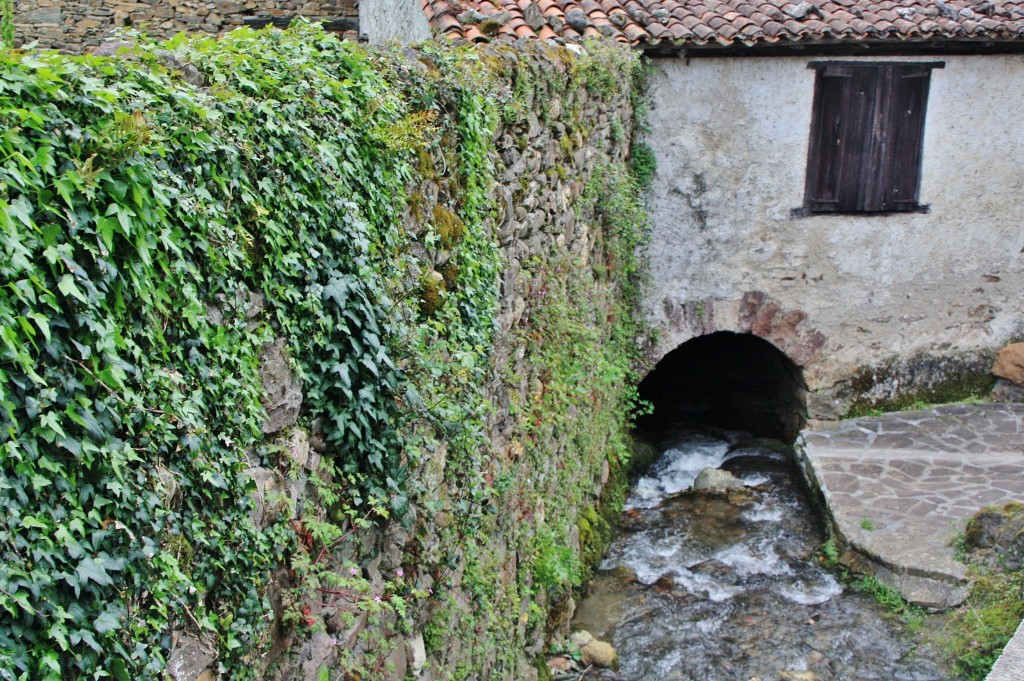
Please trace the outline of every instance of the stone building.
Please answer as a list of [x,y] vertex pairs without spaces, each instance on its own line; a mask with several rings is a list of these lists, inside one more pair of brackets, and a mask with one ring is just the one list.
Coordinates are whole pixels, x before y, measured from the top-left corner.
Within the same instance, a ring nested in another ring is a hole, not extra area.
[[[657,163],[649,198],[653,224],[647,312],[661,336],[651,357],[652,365],[692,338],[730,333],[763,338],[803,370],[810,415],[829,419],[858,406],[947,397],[986,382],[994,350],[1024,334],[1024,209],[1016,200],[1024,185],[1024,3],[1016,0],[521,0],[450,2],[443,0],[363,0],[361,12],[374,15],[378,6],[422,16],[435,35],[477,42],[528,38],[577,40],[602,36],[643,49],[653,66],[648,141]],[[396,28],[380,33],[365,31],[370,41],[393,38]],[[727,366],[722,357],[693,359]]]

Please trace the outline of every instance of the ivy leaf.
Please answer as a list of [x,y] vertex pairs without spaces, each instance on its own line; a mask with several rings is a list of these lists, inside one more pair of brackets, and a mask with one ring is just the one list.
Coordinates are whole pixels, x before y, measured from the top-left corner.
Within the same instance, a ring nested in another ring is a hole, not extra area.
[[114,584],[113,580],[107,572],[107,568],[112,566],[111,562],[100,557],[96,558],[86,557],[81,561],[76,569],[77,574],[82,581],[92,581],[102,586],[109,586]]
[[119,658],[116,658],[110,661],[109,666],[110,672],[117,681],[131,681],[131,678],[128,673],[123,660]]
[[48,529],[48,525],[40,521],[34,516],[25,516],[22,520],[21,525],[26,528],[33,529]]
[[94,622],[94,627],[96,632],[102,635],[121,627],[120,613],[117,608],[108,607],[98,616]]
[[84,294],[80,291],[75,283],[73,275],[65,274],[58,283],[58,288],[63,294],[72,296],[83,303],[88,303],[88,301]]
[[34,224],[31,217],[32,213],[32,205],[22,194],[12,201],[7,207],[7,212],[11,217],[16,218],[29,228],[34,228]]

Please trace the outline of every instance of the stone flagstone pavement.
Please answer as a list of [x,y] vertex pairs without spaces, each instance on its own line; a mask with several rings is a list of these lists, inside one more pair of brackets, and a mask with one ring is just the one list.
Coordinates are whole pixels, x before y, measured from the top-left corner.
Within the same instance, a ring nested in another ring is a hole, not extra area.
[[984,507],[1013,500],[1024,501],[1024,405],[1016,404],[945,405],[920,411],[893,413],[841,422],[803,432],[803,464],[813,486],[820,489],[837,533],[854,549],[880,566],[879,578],[898,589],[908,600],[930,607],[947,607],[961,602],[966,568],[953,558],[952,541],[963,529],[966,519]]
[[[894,413],[839,422],[816,424],[802,433],[801,464],[812,488],[819,488],[835,531],[844,542],[877,566],[879,579],[900,591],[909,601],[929,607],[953,607],[966,596],[966,567],[954,559],[953,540],[963,529],[966,519],[984,507],[1012,501],[1024,501],[1024,405],[1018,404],[944,405],[919,411]],[[1024,648],[1024,635],[1020,630],[1003,656],[1019,655]],[[1024,681],[1024,669],[1014,667],[1009,676],[999,676],[999,665],[989,679]]]

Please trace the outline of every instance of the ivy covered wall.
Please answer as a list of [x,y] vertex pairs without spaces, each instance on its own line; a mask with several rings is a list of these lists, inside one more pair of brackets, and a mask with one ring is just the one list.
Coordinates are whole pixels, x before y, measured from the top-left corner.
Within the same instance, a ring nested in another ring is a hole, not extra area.
[[646,333],[635,317],[644,216],[635,199],[646,156],[629,154],[641,81],[636,57],[618,47],[592,44],[582,49],[546,46],[371,51],[302,24],[291,29],[137,46],[107,58],[5,51],[0,56],[0,498],[0,650],[11,679],[140,678],[535,679],[530,659],[563,633],[572,594],[606,537],[630,452],[625,432],[633,400],[631,367]]

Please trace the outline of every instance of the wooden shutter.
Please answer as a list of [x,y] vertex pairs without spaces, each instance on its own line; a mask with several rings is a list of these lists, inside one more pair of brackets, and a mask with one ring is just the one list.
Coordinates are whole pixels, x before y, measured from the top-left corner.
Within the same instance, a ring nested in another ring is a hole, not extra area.
[[892,67],[888,77],[890,87],[885,125],[879,145],[884,145],[880,151],[879,181],[872,197],[875,201],[871,209],[884,211],[899,210],[912,210],[917,207],[925,116],[931,69],[914,65],[902,66]]
[[829,62],[810,65],[817,70],[811,136],[809,146],[805,203],[809,212],[880,212],[916,209],[925,110],[930,72],[937,64]]
[[859,192],[870,147],[871,122],[875,106],[876,85],[873,71],[845,63],[828,64],[818,74],[815,97],[815,107],[808,172],[809,208],[815,212],[839,212],[856,210]]

